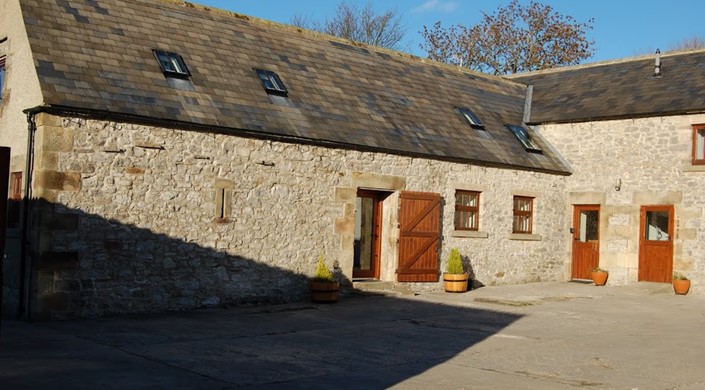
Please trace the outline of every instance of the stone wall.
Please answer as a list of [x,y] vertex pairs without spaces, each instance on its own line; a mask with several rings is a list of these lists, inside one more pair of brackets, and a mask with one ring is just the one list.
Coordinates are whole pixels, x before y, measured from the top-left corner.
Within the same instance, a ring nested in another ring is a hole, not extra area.
[[[330,266],[336,259],[347,282],[351,278],[353,263],[352,235],[356,188],[385,190],[392,194],[385,201],[385,220],[381,279],[393,281],[396,266],[395,247],[399,229],[394,220],[399,190],[434,192],[443,195],[441,255],[443,265],[451,247],[458,247],[481,284],[500,284],[563,280],[567,224],[564,211],[564,176],[482,167],[424,159],[243,138],[234,136],[74,118],[60,118],[41,114],[35,192],[43,201],[35,231],[39,244],[35,312],[44,317],[89,316],[118,313],[187,309],[201,306],[301,299],[307,297],[307,277],[313,273],[318,255],[323,252]],[[481,187],[480,234],[470,238],[453,230],[454,190]],[[534,235],[512,235],[512,194],[536,195]],[[415,289],[439,289],[440,283],[412,284]]]
[[[705,188],[703,184],[705,169],[691,165],[692,124],[705,123],[705,115],[689,115],[625,120],[618,120],[572,124],[554,124],[541,126],[540,131],[572,165],[575,174],[567,178],[567,200],[566,217],[570,222],[573,204],[601,204],[600,263],[610,270],[610,283],[627,284],[637,282],[638,276],[640,206],[645,205],[675,205],[674,271],[685,273],[693,282],[692,293],[705,295],[705,239],[705,226],[702,222],[705,211]],[[571,252],[568,241],[566,251]]]

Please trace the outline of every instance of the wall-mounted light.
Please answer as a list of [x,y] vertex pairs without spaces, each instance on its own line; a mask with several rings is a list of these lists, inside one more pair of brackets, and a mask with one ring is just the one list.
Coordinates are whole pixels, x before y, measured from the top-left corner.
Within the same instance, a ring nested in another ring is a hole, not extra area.
[[616,179],[614,183],[614,187],[615,191],[620,191],[622,183],[621,178],[620,179]]
[[655,62],[654,73],[653,77],[661,77],[661,65],[660,56],[661,52],[658,48],[655,53],[656,57],[655,58]]

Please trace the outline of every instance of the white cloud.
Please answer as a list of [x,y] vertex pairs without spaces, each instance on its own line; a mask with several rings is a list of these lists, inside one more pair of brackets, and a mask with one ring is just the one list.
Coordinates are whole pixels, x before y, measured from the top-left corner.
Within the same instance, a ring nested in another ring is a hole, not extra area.
[[445,13],[449,13],[455,11],[458,5],[456,1],[429,0],[422,4],[412,9],[412,12],[418,13],[434,11],[440,11]]

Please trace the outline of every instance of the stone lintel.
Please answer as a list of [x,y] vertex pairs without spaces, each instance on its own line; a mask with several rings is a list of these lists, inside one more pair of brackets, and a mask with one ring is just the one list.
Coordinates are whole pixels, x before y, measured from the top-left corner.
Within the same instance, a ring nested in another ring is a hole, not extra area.
[[226,179],[216,178],[214,183],[215,187],[216,188],[223,189],[231,189],[235,188],[235,183],[231,180]]
[[361,172],[352,172],[352,179],[353,187],[358,188],[393,190],[404,190],[406,186],[406,178],[404,177]]
[[639,191],[633,193],[633,203],[639,205],[670,205],[681,204],[683,197],[683,191]]
[[589,205],[594,204],[601,205],[606,203],[606,192],[568,192],[568,202],[571,204],[580,204]]

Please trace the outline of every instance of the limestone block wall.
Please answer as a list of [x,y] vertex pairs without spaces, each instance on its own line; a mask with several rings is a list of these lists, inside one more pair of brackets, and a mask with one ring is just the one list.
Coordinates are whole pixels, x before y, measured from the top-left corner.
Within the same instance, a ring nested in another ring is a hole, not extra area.
[[[307,296],[307,277],[313,274],[318,255],[323,252],[330,267],[337,261],[340,273],[348,284],[352,275],[355,199],[357,188],[384,190],[391,194],[385,199],[381,275],[382,280],[395,280],[397,225],[394,220],[400,190],[434,192],[443,195],[441,254],[441,271],[451,247],[458,247],[471,266],[477,280],[488,285],[565,279],[565,176],[473,166],[425,159],[243,138],[233,135],[189,131],[104,121],[43,116],[38,137],[48,141],[38,155],[35,191],[44,203],[35,231],[39,238],[36,299],[34,311],[49,317],[187,309],[210,305],[303,299]],[[457,236],[453,228],[454,189],[482,186],[480,237]],[[534,236],[512,236],[512,195],[518,193],[535,196]],[[439,289],[440,283],[412,284],[415,289]]]
[[[705,215],[705,188],[703,184],[705,169],[691,165],[692,124],[705,123],[705,115],[675,116],[568,124],[542,125],[539,130],[573,166],[574,174],[567,178],[567,207],[565,211],[567,220],[572,220],[572,204],[601,204],[600,258],[602,266],[610,269],[610,283],[625,284],[636,282],[638,278],[639,231],[640,207],[646,205],[671,204],[675,206],[674,270],[686,274],[693,282],[692,293],[705,295],[705,227],[702,222]],[[566,242],[567,250],[570,254],[570,242]],[[620,185],[619,191],[614,188],[616,184]],[[570,256],[565,262],[570,265]]]

